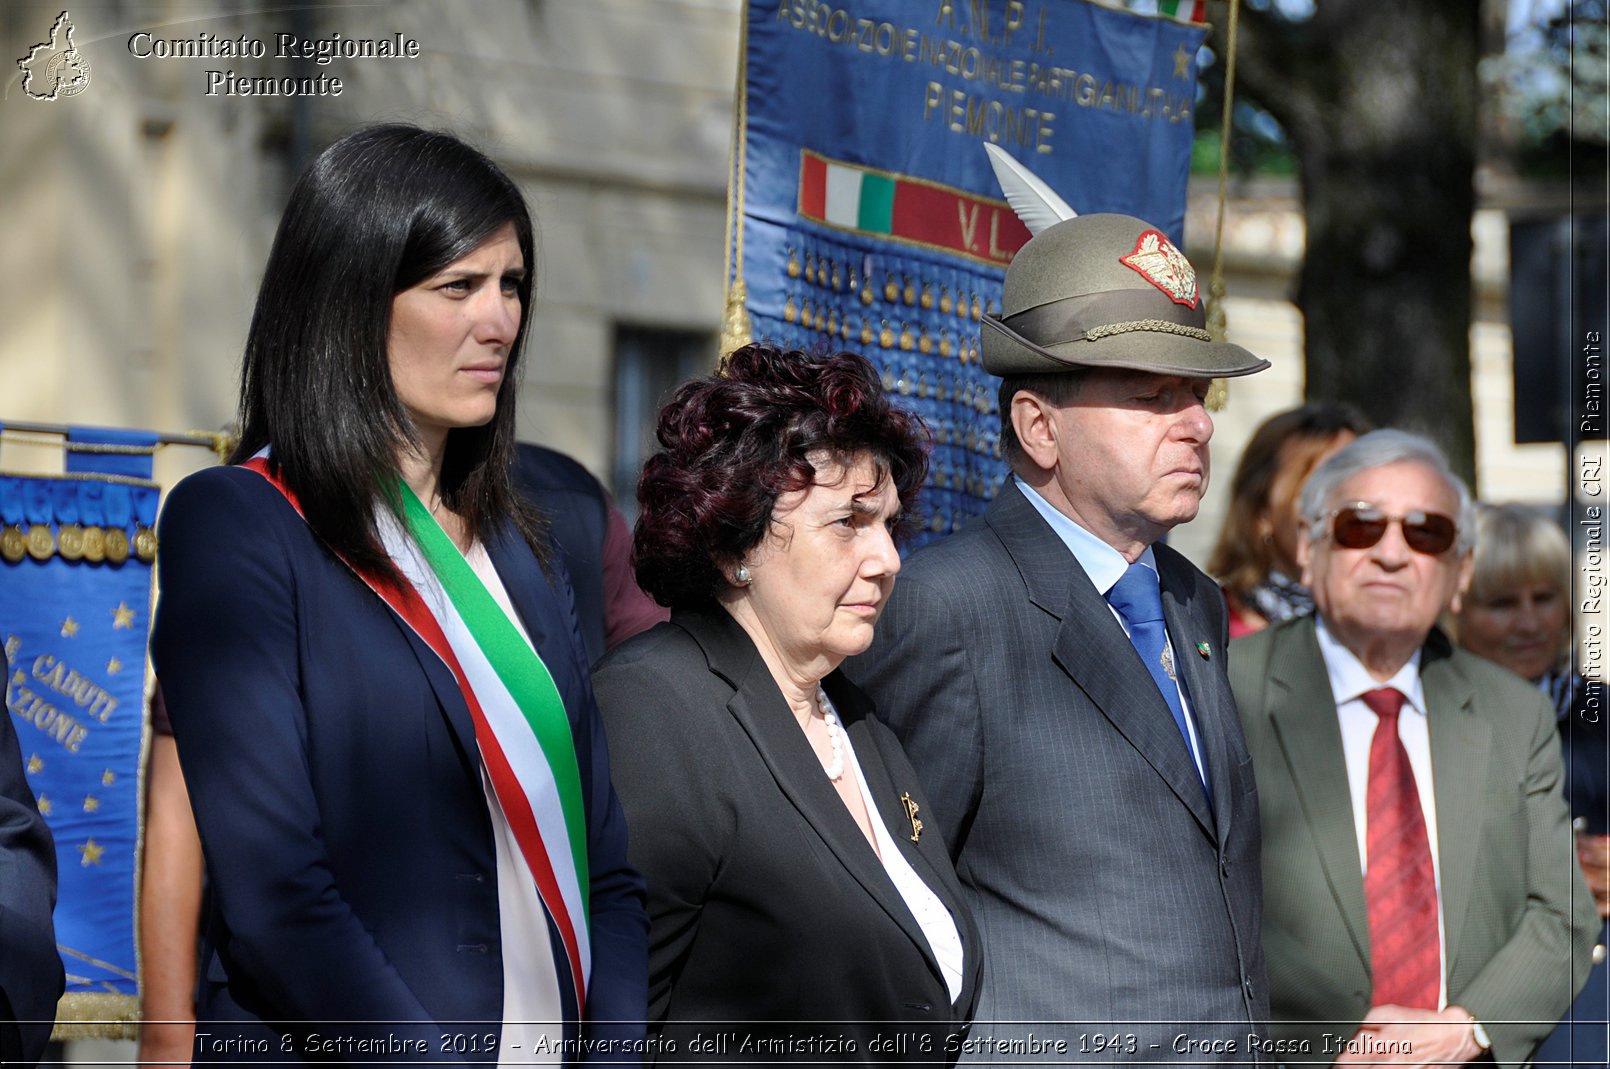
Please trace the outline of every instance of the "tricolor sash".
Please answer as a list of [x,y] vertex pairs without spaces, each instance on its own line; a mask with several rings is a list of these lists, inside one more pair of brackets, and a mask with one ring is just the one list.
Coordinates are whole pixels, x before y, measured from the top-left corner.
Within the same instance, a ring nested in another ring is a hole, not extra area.
[[[402,523],[384,507],[376,515],[383,548],[408,582],[404,585],[346,564],[434,651],[455,678],[471,715],[483,765],[534,881],[544,907],[563,944],[572,974],[576,1019],[581,1020],[591,970],[586,820],[575,748],[565,707],[550,672],[444,531],[406,484],[398,483],[405,511]],[[267,479],[303,515],[296,498],[260,454],[244,464]]]

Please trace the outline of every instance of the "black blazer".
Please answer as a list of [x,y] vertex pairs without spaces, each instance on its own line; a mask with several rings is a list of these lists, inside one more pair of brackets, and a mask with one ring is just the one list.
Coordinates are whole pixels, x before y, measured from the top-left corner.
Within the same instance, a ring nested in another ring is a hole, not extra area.
[[[870,701],[836,671],[824,681],[875,799],[877,812],[909,863],[952,913],[965,947],[965,985],[954,1005],[921,930],[826,776],[751,639],[725,611],[718,610],[681,614],[613,650],[595,669],[594,686],[611,743],[614,779],[630,826],[629,859],[647,879],[650,917],[650,1031],[659,1030],[665,1060],[793,1060],[883,1062],[954,1057],[974,1008],[982,959],[977,934],[936,826],[929,820],[917,840],[901,796],[909,794],[922,821],[929,811],[915,774],[891,731],[873,718]],[[699,1051],[689,1047],[699,1038],[725,1037]]]

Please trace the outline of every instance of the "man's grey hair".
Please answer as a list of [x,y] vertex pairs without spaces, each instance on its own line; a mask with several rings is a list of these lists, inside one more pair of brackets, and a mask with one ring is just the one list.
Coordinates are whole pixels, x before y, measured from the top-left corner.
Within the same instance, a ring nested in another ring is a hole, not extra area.
[[1476,537],[1476,512],[1471,493],[1463,480],[1453,473],[1443,451],[1428,438],[1402,430],[1382,429],[1361,436],[1328,458],[1313,471],[1302,489],[1299,504],[1300,515],[1308,525],[1312,537],[1321,530],[1331,509],[1345,503],[1333,501],[1337,489],[1351,477],[1368,470],[1405,462],[1419,463],[1433,470],[1457,495],[1459,506],[1456,521],[1458,532],[1455,548],[1461,555],[1472,548]]

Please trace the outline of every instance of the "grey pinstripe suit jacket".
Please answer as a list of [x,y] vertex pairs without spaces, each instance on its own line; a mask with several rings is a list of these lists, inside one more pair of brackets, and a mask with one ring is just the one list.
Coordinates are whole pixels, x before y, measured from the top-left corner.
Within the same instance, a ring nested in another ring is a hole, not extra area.
[[990,1045],[991,1021],[1076,1022],[1048,1030],[1042,1023],[1013,1030],[1065,1038],[1068,1061],[1250,1062],[1268,1012],[1260,943],[1259,821],[1250,762],[1223,667],[1227,627],[1218,587],[1174,551],[1156,546],[1166,621],[1207,756],[1216,812],[1209,812],[1193,762],[1159,692],[1111,611],[1064,544],[1011,482],[978,521],[907,560],[870,650],[845,667],[900,736],[925,787],[981,930],[986,962],[973,1053],[1011,1057]]
[[[1434,630],[1422,649],[1421,677],[1427,704],[1435,795],[1448,1000],[1484,1020],[1499,1064],[1522,1065],[1564,1012],[1587,975],[1590,951],[1600,924],[1575,861],[1567,809],[1561,790],[1562,762],[1553,712],[1541,691],[1508,671],[1452,646],[1444,635]],[[1372,1003],[1367,912],[1339,722],[1312,616],[1280,624],[1235,643],[1231,675],[1261,787],[1264,830],[1265,933],[1277,1039],[1310,1046],[1306,1059],[1326,1061],[1325,1036],[1350,1037]]]

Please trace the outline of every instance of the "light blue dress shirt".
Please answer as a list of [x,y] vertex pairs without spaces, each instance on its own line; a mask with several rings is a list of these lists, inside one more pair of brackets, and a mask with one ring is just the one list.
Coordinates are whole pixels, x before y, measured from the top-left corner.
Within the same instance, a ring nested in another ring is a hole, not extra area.
[[[1074,556],[1103,599],[1129,568],[1130,562],[1119,552],[1080,526],[1071,518],[1057,509],[1014,473],[1013,481],[1029,502],[1046,521]],[[1188,696],[1175,678],[1174,683],[1185,712],[1192,758],[1204,783],[1207,779],[1198,731]],[[1149,545],[1137,560],[1155,573],[1157,569],[1153,549]],[[1108,608],[1128,636],[1129,629],[1121,615],[1109,603]],[[1180,664],[1170,636],[1168,640],[1171,663]]]

